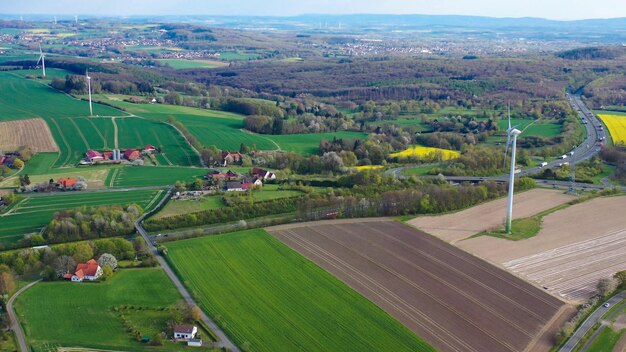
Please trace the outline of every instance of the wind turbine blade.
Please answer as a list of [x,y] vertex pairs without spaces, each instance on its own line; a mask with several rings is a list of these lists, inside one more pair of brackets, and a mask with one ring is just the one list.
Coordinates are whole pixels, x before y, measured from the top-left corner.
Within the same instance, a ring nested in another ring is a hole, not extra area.
[[510,105],[507,105],[508,117],[508,128],[510,131],[511,127],[511,120],[510,109]]
[[42,56],[40,55],[36,64],[36,66],[38,66],[42,59]]

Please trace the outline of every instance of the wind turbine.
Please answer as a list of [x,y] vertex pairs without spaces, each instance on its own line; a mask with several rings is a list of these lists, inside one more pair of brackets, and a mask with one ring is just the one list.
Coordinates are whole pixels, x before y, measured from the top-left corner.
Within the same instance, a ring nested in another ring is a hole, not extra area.
[[39,47],[40,51],[40,55],[36,65],[38,67],[40,60],[42,64],[42,70],[44,79],[46,75],[45,68],[45,55],[42,50],[41,45],[40,43]]
[[92,105],[92,101],[91,86],[90,81],[91,83],[91,78],[88,74],[88,69],[86,72],[86,79],[88,84],[88,88],[89,102],[90,116],[93,116]]
[[505,228],[506,234],[511,234],[511,227],[512,213],[513,203],[514,181],[516,162],[516,146],[517,136],[523,133],[515,127],[511,127],[510,116],[510,109],[509,112],[508,120],[507,139],[507,143],[505,151],[505,157],[507,156],[509,144],[511,144],[511,164],[509,178],[508,203],[507,210],[507,214]]

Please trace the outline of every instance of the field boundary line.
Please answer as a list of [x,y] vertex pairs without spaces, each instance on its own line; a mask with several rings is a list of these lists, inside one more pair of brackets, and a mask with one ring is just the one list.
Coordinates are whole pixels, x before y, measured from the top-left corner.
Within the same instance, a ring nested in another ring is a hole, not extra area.
[[[459,339],[444,327],[432,319],[415,307],[375,280],[356,268],[330,252],[324,249],[294,232],[293,229],[286,229],[282,234],[278,232],[278,236],[283,236],[301,247],[329,265],[336,268],[361,285],[367,290],[385,302],[398,310],[399,314],[403,315],[408,319],[428,332],[433,335],[433,337],[449,347],[454,348],[447,339],[440,335],[446,335],[457,343],[473,351],[478,352],[465,342]],[[375,290],[376,287],[381,291],[387,293],[390,297],[386,297],[380,292]],[[408,312],[412,312],[418,317],[415,317]],[[431,326],[425,325],[427,321]],[[439,330],[438,334],[435,329]],[[358,292],[354,287],[353,289]]]
[[114,147],[115,149],[119,149],[118,144],[118,128],[117,124],[115,120],[118,117],[112,116],[111,119],[113,125],[114,131]]
[[381,268],[422,293],[441,305],[460,318],[483,333],[494,341],[511,351],[515,351],[516,349],[508,343],[499,339],[497,336],[475,323],[472,318],[456,311],[452,306],[421,287],[404,275],[399,273],[389,266],[374,260],[369,256],[353,248],[349,248],[345,245],[335,240],[328,235],[314,228],[309,228],[314,232],[336,244],[353,252],[375,265]]
[[279,151],[282,151],[282,149],[280,145],[275,141],[268,137],[266,137],[260,134],[241,128],[240,131],[247,134],[256,136],[260,138],[264,139],[270,142],[275,145],[277,149],[275,150]]
[[[69,160],[70,158],[70,154],[71,148],[60,127],[55,119],[49,119],[48,121],[52,122],[55,126],[61,138],[67,149],[67,153],[65,158],[62,163],[61,166],[65,166]],[[61,158],[62,152],[60,151],[58,156],[54,163],[51,165],[56,165],[57,161]]]
[[108,145],[107,141],[103,134],[101,132],[95,125],[92,120],[92,118],[85,118],[94,129],[98,135],[99,135],[103,142],[103,149],[108,149],[107,145]]
[[162,194],[163,190],[161,190],[157,192],[152,199],[146,206],[145,209],[149,209],[160,196]]

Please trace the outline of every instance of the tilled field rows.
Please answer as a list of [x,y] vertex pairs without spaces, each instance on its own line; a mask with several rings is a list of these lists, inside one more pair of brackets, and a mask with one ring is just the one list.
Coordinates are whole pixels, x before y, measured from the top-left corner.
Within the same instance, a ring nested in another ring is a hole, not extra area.
[[614,232],[594,239],[579,242],[525,257],[509,261],[503,264],[507,269],[543,286],[550,292],[568,300],[581,300],[593,296],[596,292],[596,284],[600,278],[609,277],[617,271],[626,270],[626,230]]
[[57,152],[59,149],[54,140],[48,126],[44,120],[40,118],[0,122],[0,150],[7,151],[14,151],[23,146],[27,146],[34,152]]
[[363,224],[321,225],[272,231],[275,236],[336,276],[374,302],[441,351],[524,351],[541,333],[542,329],[563,305],[561,301],[508,273],[447,244],[414,229],[395,222],[372,222]]

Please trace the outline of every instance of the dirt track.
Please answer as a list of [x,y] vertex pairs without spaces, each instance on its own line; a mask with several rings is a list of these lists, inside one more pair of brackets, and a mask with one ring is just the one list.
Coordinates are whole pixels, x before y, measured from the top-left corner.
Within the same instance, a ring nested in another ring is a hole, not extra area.
[[23,146],[29,146],[33,152],[55,152],[59,151],[58,147],[55,142],[48,126],[44,120],[40,118],[29,119],[0,122],[0,150],[9,151],[14,151]]
[[441,351],[502,351],[547,350],[550,342],[541,332],[563,306],[561,301],[510,274],[445,243],[414,229],[396,222],[384,221],[361,222],[355,223],[314,224],[309,227],[286,228],[275,228],[270,231],[278,238],[338,277],[378,305]]
[[626,196],[596,199],[569,207],[546,216],[543,221],[542,228],[537,236],[523,241],[511,241],[490,237],[479,237],[457,242],[457,246],[469,252],[512,271],[519,275],[540,285],[548,287],[549,291],[565,299],[576,301],[587,298],[594,293],[596,284],[599,278],[611,276],[615,271],[626,270]]
[[[502,226],[506,217],[506,197],[489,202],[455,213],[439,216],[421,216],[409,221],[407,223],[448,242],[453,243],[467,238],[477,233]],[[514,195],[514,209],[513,218],[524,218],[559,205],[575,198],[558,190],[535,189]]]

